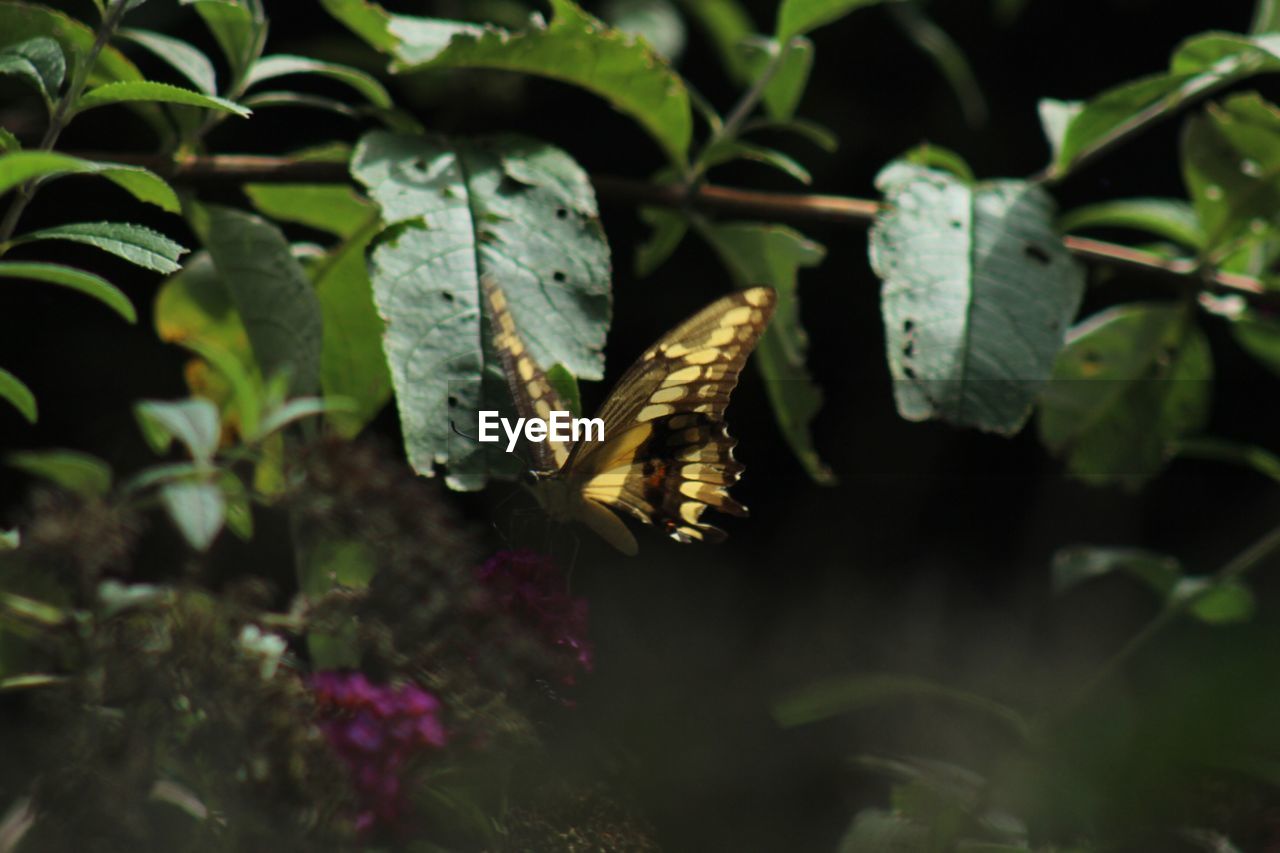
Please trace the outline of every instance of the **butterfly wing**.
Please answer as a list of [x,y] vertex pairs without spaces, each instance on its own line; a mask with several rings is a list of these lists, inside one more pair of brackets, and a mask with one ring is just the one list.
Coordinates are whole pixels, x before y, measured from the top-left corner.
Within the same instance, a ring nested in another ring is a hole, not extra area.
[[773,290],[761,287],[735,292],[706,307],[667,334],[645,352],[624,375],[597,414],[604,422],[605,441],[575,445],[563,472],[585,503],[614,508],[661,528],[678,541],[724,539],[724,532],[700,519],[707,506],[734,515],[746,515],[746,508],[728,495],[728,488],[740,478],[743,466],[732,458],[735,441],[728,433],[723,416],[740,373],[772,315],[777,297]]
[[[536,364],[524,344],[504,293],[492,278],[486,276],[481,281],[489,312],[494,346],[502,363],[503,371],[520,417],[548,420],[552,411],[568,411],[569,407],[551,385],[544,371]],[[570,456],[570,444],[549,438],[542,442],[529,442],[534,458],[535,469],[548,473],[560,470]]]

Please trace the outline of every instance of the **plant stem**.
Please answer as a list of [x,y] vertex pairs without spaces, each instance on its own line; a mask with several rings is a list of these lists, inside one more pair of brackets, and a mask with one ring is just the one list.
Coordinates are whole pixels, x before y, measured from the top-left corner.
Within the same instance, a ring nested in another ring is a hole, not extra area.
[[768,85],[780,70],[788,46],[779,44],[758,77],[742,95],[719,127],[715,128],[711,135],[701,149],[699,155],[690,166],[685,176],[684,184],[687,189],[693,189],[707,169],[705,161],[708,153],[724,142],[736,138],[745,122],[753,112],[761,100]]
[[1222,583],[1240,578],[1280,548],[1280,526],[1277,526],[1235,556],[1210,577],[1199,591],[1169,600],[1161,611],[1115,653],[1064,703],[1056,708],[1050,716],[1051,721],[1063,719],[1087,703],[1100,688],[1119,674],[1133,658],[1169,625]]
[[[71,113],[87,84],[90,72],[96,62],[98,56],[110,40],[125,14],[128,0],[113,0],[102,19],[97,30],[94,42],[89,52],[77,62],[70,82],[51,114],[44,136],[38,146],[38,150],[51,151],[71,118]],[[21,184],[0,223],[0,247],[7,243],[12,237],[23,212],[32,199],[40,183],[40,179],[33,179]]]

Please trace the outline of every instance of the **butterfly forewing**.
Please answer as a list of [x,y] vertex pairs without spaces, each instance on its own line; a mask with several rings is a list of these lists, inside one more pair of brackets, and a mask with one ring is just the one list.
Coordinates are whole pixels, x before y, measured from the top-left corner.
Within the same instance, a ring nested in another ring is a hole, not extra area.
[[[489,312],[494,345],[502,362],[503,370],[519,416],[525,418],[549,419],[551,411],[567,411],[568,407],[549,381],[544,371],[536,364],[521,337],[504,293],[492,279],[485,277],[482,282]],[[570,456],[570,445],[548,438],[545,442],[531,443],[535,466],[540,472],[548,473],[560,470]]]
[[575,446],[564,472],[585,499],[623,510],[646,523],[655,524],[680,541],[723,539],[723,532],[700,519],[707,506],[733,515],[744,515],[747,509],[728,495],[728,488],[741,476],[742,466],[732,458],[735,443],[722,419],[740,372],[772,315],[776,296],[769,288],[753,288],[728,295],[703,309],[659,340],[624,375],[598,414],[604,421],[605,442]]

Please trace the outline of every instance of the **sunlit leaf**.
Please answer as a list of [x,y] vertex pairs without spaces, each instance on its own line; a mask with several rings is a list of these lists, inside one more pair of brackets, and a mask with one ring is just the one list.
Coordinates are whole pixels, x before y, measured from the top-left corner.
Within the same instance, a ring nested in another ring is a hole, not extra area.
[[169,212],[177,212],[181,209],[178,198],[170,186],[159,176],[141,167],[91,161],[55,152],[18,150],[0,155],[0,195],[29,180],[54,177],[70,174],[92,174],[99,175],[119,185],[139,200],[154,204]]
[[319,75],[340,81],[361,94],[373,105],[384,108],[391,108],[392,101],[385,88],[373,77],[365,72],[343,65],[321,61],[307,57],[288,55],[273,55],[260,58],[252,66],[246,84],[251,87],[263,82],[283,76],[305,74]]
[[170,84],[151,81],[109,83],[90,89],[81,96],[75,106],[77,112],[108,105],[133,102],[161,102],[223,111],[243,117],[249,117],[251,110],[226,99]]
[[1053,202],[1041,188],[1023,181],[1007,180],[970,185],[949,174],[899,162],[889,166],[876,180],[887,201],[870,234],[870,260],[882,280],[882,312],[898,414],[911,421],[935,419],[1005,434],[1017,433],[1029,415],[1034,398],[1051,374],[1054,362],[1083,295],[1084,274],[1052,227]]
[[374,297],[387,325],[385,346],[410,462],[419,473],[429,474],[437,464],[446,464],[451,487],[476,490],[484,485],[491,469],[516,473],[511,455],[455,436],[450,420],[473,435],[478,409],[508,407],[505,378],[482,321],[481,276],[492,275],[505,292],[515,318],[536,362],[547,367],[560,362],[578,377],[599,378],[610,304],[608,247],[598,220],[593,190],[585,173],[561,150],[517,135],[471,140],[432,139],[375,132],[364,137],[353,159],[352,172],[382,209],[384,220],[392,224],[372,253]]
[[932,169],[942,170],[950,173],[965,183],[972,184],[976,182],[976,178],[970,166],[959,154],[946,148],[929,143],[924,143],[906,152],[901,158],[905,162]]
[[61,240],[81,243],[94,246],[145,268],[164,273],[170,273],[179,269],[178,259],[187,252],[185,248],[156,231],[140,225],[116,222],[98,222],[60,225],[21,235],[20,241]]
[[117,35],[139,45],[168,64],[195,86],[198,91],[208,95],[215,95],[217,91],[217,80],[214,65],[205,54],[185,41],[160,33],[140,29],[120,28]]
[[166,512],[191,547],[199,551],[207,550],[223,527],[226,517],[226,502],[222,490],[214,483],[202,482],[178,481],[165,484],[159,490],[160,501]]
[[164,453],[174,440],[178,441],[192,458],[199,463],[209,463],[217,450],[220,432],[220,424],[217,408],[210,400],[194,397],[185,400],[171,401],[145,401],[137,403],[134,408],[135,414],[149,445],[158,453]]

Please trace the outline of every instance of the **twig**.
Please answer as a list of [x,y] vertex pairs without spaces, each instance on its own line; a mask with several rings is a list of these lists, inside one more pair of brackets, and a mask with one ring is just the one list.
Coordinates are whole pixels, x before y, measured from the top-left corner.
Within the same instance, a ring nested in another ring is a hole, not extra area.
[[[709,213],[782,221],[803,221],[862,226],[870,225],[881,208],[880,201],[832,195],[759,191],[704,184],[689,192],[680,184],[660,184],[609,175],[595,175],[591,179],[601,199],[646,206],[694,209]],[[224,186],[242,183],[340,183],[352,181],[346,164],[256,155],[223,155],[183,157],[175,160],[164,156],[122,153],[76,152],[79,157],[144,166],[179,184],[202,186]],[[1238,295],[1256,303],[1280,304],[1280,292],[1269,291],[1263,281],[1253,277],[1201,268],[1196,262],[1185,259],[1171,259],[1122,245],[1076,236],[1066,236],[1063,243],[1072,254],[1084,261],[1121,267],[1183,282],[1200,279],[1206,289],[1217,293]]]

